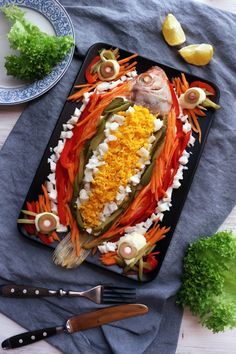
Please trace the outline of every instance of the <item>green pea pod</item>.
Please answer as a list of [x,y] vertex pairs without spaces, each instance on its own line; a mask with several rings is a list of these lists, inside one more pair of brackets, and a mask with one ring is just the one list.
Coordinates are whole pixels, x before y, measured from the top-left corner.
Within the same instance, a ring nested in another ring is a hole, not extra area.
[[105,138],[104,130],[105,128],[106,120],[103,118],[100,123],[98,127],[96,135],[94,136],[90,142],[89,147],[88,145],[88,150],[86,154],[86,159],[84,160],[88,161],[88,160],[92,154],[92,153]]
[[141,257],[139,261],[139,271],[138,276],[140,281],[142,281],[143,273],[143,258]]
[[203,107],[207,107],[216,109],[220,109],[220,106],[214,102],[212,101],[208,98],[206,98],[201,104]]
[[150,181],[152,174],[153,169],[155,164],[156,159],[160,154],[162,150],[163,145],[166,132],[166,128],[167,127],[163,126],[156,136],[156,140],[153,146],[152,151],[152,156],[150,165],[147,167],[142,176],[140,182],[141,185],[143,186],[147,185]]
[[125,111],[130,107],[131,103],[128,101],[127,101],[121,105],[118,106],[112,109],[106,110],[106,113],[116,113],[121,111]]
[[108,111],[118,107],[119,106],[120,106],[124,103],[124,99],[122,97],[118,97],[114,99],[110,102],[110,103],[105,109],[103,112],[103,114],[106,114],[107,112]]
[[117,264],[123,268],[125,264],[124,260],[117,256],[116,258],[115,256],[116,262]]
[[80,229],[84,229],[84,225],[81,214],[78,208],[77,207],[76,217],[77,223]]
[[[77,188],[79,188],[79,186],[82,182],[83,177],[83,173],[85,162],[85,153],[84,149],[83,149],[80,154],[79,164],[79,168],[78,173],[76,177],[76,180]],[[78,192],[77,195],[78,197]]]

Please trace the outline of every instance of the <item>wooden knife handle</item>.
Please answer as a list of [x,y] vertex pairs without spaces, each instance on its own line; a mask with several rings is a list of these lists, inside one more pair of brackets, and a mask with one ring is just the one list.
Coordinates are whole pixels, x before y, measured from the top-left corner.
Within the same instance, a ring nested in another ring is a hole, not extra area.
[[7,339],[2,342],[2,348],[5,349],[11,349],[20,347],[31,344],[38,341],[45,339],[56,334],[64,331],[64,327],[62,326],[58,326],[60,327],[54,327],[46,328],[34,331],[25,332],[18,335],[13,336]]
[[[52,291],[49,290],[44,288],[27,286],[25,285],[8,284],[6,285],[2,285],[0,289],[0,293],[1,295],[6,297],[23,298],[30,298],[28,297],[34,298],[50,296],[52,296]],[[56,291],[55,290],[54,295],[56,295]]]
[[85,330],[103,325],[111,322],[120,320],[135,316],[142,315],[146,314],[148,311],[148,307],[142,304],[123,304],[125,305],[114,306],[108,307],[91,312],[83,313],[73,317],[69,319],[66,323],[67,332],[72,333],[78,331]]

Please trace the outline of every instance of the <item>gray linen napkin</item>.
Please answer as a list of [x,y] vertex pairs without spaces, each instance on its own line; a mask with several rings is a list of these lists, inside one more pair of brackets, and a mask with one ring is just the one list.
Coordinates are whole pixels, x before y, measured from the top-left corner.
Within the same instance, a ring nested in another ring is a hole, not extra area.
[[[187,71],[215,82],[220,87],[222,109],[217,112],[203,154],[171,244],[158,277],[150,283],[138,286],[138,302],[147,304],[150,308],[149,314],[137,320],[136,318],[107,325],[101,328],[75,334],[71,336],[63,335],[48,340],[65,353],[73,354],[146,353],[174,354],[176,348],[182,312],[175,304],[175,294],[180,285],[183,255],[189,242],[202,235],[208,235],[216,231],[236,203],[236,186],[235,182],[236,168],[236,121],[234,115],[236,108],[234,75],[236,68],[233,50],[236,44],[236,15],[219,11],[195,2],[169,0],[164,2],[156,0],[125,1],[87,0],[76,1],[64,0],[62,3],[69,13],[75,26],[76,42],[80,54],[84,55],[90,45],[96,42],[107,42],[140,54],[165,64]],[[58,268],[52,263],[50,250],[29,242],[18,234],[15,222],[39,162],[80,65],[81,61],[75,58],[65,76],[50,92],[30,103],[18,121],[0,153],[0,225],[0,282],[12,281],[51,287],[86,288],[99,282],[104,283],[112,282],[118,285],[130,285],[130,281],[92,265],[84,263],[79,269],[67,270]],[[4,313],[28,329],[33,329],[63,323],[66,318],[73,314],[94,309],[98,306],[83,299],[63,300],[58,299],[26,300],[0,298],[0,311]],[[160,32],[163,19],[168,12],[173,12],[183,25],[188,39],[188,44],[204,42],[213,44],[216,49],[214,58],[208,67],[199,68],[186,64],[177,55],[175,50],[166,45]]]

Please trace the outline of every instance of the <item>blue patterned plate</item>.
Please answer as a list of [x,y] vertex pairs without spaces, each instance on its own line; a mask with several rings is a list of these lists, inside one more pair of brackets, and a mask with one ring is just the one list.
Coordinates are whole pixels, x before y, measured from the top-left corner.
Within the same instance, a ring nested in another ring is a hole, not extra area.
[[[4,64],[5,60],[4,57],[12,51],[9,46],[7,35],[10,29],[10,24],[4,17],[2,13],[0,13],[0,85],[0,105],[10,105],[17,104],[29,101],[43,94],[53,87],[62,77],[64,75],[70,64],[73,56],[74,48],[69,52],[62,62],[57,65],[50,74],[43,79],[30,83],[24,82],[16,79],[11,76],[7,76]],[[0,0],[0,7],[13,3],[23,8],[26,13],[26,18],[31,21],[40,28],[40,29],[49,34],[55,34],[59,36],[70,35],[74,36],[74,31],[71,19],[61,4],[56,0]]]

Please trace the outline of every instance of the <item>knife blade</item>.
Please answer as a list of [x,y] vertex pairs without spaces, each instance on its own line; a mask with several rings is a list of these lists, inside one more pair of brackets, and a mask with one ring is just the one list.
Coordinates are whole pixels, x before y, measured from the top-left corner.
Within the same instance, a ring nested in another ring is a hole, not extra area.
[[20,347],[25,346],[49,337],[63,332],[71,334],[78,331],[81,331],[97,327],[112,322],[124,319],[135,316],[142,315],[146,314],[148,311],[148,307],[142,304],[124,304],[126,305],[113,306],[89,312],[84,313],[74,316],[70,318],[66,321],[65,325],[46,328],[40,329],[38,330],[25,332],[8,338],[2,342],[2,349],[11,349]]

